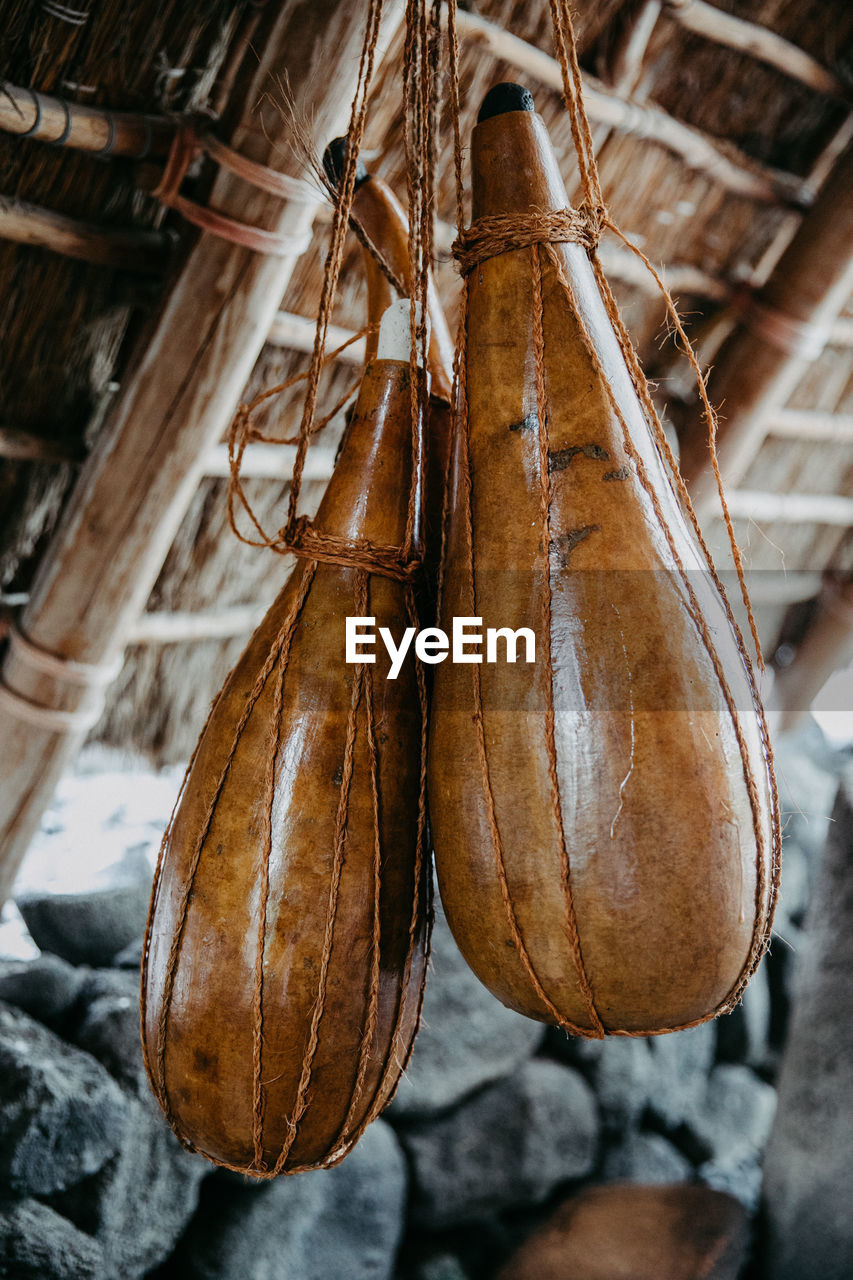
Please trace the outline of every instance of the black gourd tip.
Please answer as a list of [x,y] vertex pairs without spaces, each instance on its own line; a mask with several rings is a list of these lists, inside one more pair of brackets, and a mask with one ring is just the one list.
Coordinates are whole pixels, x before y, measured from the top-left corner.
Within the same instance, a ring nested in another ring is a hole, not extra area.
[[484,97],[477,119],[479,123],[505,113],[518,111],[535,112],[535,104],[531,92],[523,86],[515,83],[505,82],[493,86]]
[[[323,156],[323,168],[327,177],[336,189],[343,178],[346,163],[347,143],[346,137],[340,137],[333,140],[327,147]],[[357,162],[355,184],[356,189],[369,179],[370,175],[359,157]]]

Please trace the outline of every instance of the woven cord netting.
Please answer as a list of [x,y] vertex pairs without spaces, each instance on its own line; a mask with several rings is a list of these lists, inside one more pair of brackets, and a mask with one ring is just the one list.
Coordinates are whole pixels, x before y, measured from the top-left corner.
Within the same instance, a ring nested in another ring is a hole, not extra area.
[[[459,54],[456,21],[457,0],[447,0],[449,91],[453,133],[457,231],[453,251],[463,278],[463,295],[454,361],[454,396],[457,430],[462,432],[462,494],[472,613],[477,612],[470,443],[468,438],[467,369],[468,274],[478,263],[497,254],[526,249],[530,252],[533,283],[533,324],[540,462],[542,546],[549,546],[551,492],[547,464],[549,416],[545,372],[543,261],[554,271],[580,329],[582,340],[621,427],[625,446],[663,530],[687,596],[687,606],[715,668],[740,751],[756,841],[756,895],[752,939],[741,973],[723,1002],[706,1017],[675,1027],[659,1028],[660,1033],[688,1028],[735,1007],[769,943],[778,892],[781,840],[778,797],[771,744],[754,666],[665,434],[638,357],[623,323],[597,253],[599,241],[606,229],[614,233],[647,267],[661,292],[671,324],[696,377],[719,498],[759,668],[764,669],[757,629],[747,590],[743,564],[726,501],[716,450],[717,415],[709,400],[702,372],[672,297],[651,262],[614,223],[604,202],[584,100],[575,37],[568,0],[550,0],[552,26],[583,194],[579,210],[534,211],[524,216],[483,218],[465,227],[459,92]],[[554,245],[567,242],[580,244],[587,250],[601,295],[639,401],[689,521],[723,606],[744,666],[766,762],[771,804],[771,840],[769,880],[758,784],[751,768],[744,730],[711,635],[656,494],[605,372]],[[565,840],[554,737],[553,676],[550,647],[550,562],[542,625],[549,695],[545,724],[552,809],[560,849],[566,904],[566,930],[589,1028],[569,1023],[544,990],[521,932],[510,889],[489,770],[478,665],[472,664],[474,715],[483,788],[497,874],[509,931],[535,994],[557,1024],[573,1034],[601,1037],[605,1032],[585,965],[572,893],[570,860]],[[445,501],[441,540],[446,544],[449,512]],[[636,1035],[649,1033],[608,1030],[607,1034]]]
[[[179,898],[177,924],[170,943],[153,1053],[147,1048],[146,1011],[151,932],[170,836],[199,748],[191,758],[160,849],[150,907],[143,962],[141,1008],[146,1071],[168,1121],[185,1148],[196,1149],[181,1131],[167,1087],[167,1046],[170,1011],[182,942],[196,875],[216,809],[247,724],[269,682],[273,681],[273,713],[263,790],[267,825],[256,871],[260,895],[252,1003],[252,1163],[236,1165],[214,1158],[214,1163],[262,1178],[334,1165],[344,1158],[389,1098],[389,1072],[397,1074],[390,1091],[391,1097],[408,1063],[421,1015],[424,985],[421,980],[412,1012],[410,990],[416,951],[425,921],[424,966],[428,964],[432,909],[431,875],[426,850],[427,687],[422,663],[415,664],[420,733],[412,903],[406,952],[389,1051],[368,1105],[361,1105],[378,1026],[380,967],[380,898],[383,857],[377,726],[372,667],[362,663],[356,667],[346,729],[324,936],[320,940],[318,987],[306,1039],[294,1106],[287,1120],[285,1141],[272,1165],[265,1160],[264,1128],[267,1098],[263,1078],[264,1016],[264,965],[277,760],[281,750],[284,683],[293,639],[320,563],[351,569],[354,584],[353,613],[363,616],[369,612],[371,575],[400,582],[409,625],[416,626],[418,589],[423,560],[422,515],[418,501],[425,465],[421,417],[425,399],[418,365],[427,366],[427,282],[432,253],[432,215],[437,72],[440,28],[438,5],[410,0],[406,10],[405,99],[407,142],[414,160],[410,180],[411,357],[412,467],[404,540],[399,548],[331,537],[297,512],[308,443],[356,393],[360,378],[322,420],[315,417],[320,371],[350,343],[372,330],[367,327],[329,354],[324,348],[344,252],[382,14],[382,0],[370,0],[356,89],[347,136],[345,168],[336,201],[310,368],[240,406],[229,432],[229,523],[240,540],[282,554],[293,553],[304,562],[294,600],[247,697],[194,843]],[[355,747],[361,713],[364,719],[373,814],[372,945],[365,1018],[352,1095],[340,1128],[320,1165],[286,1167],[310,1100],[313,1066],[320,1040],[344,862]],[[256,517],[239,478],[244,451],[251,439],[297,445],[286,523],[276,534],[267,534]],[[260,405],[300,381],[308,383],[297,437],[271,437],[252,427],[252,415]],[[246,513],[258,537],[241,533],[235,520],[238,506]],[[220,692],[198,742],[223,698]],[[385,273],[398,292],[401,285],[389,268]],[[370,250],[385,271],[381,253],[372,245]]]

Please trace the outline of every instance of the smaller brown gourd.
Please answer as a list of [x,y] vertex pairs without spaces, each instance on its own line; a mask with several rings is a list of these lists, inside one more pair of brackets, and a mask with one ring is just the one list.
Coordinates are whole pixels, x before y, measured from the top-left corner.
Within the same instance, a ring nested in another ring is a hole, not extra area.
[[[407,299],[402,340],[389,359],[381,352],[368,363],[335,471],[314,521],[316,558],[303,555],[221,691],[201,736],[161,855],[146,937],[142,1001],[143,1049],[151,1084],[168,1119],[185,1144],[221,1164],[261,1177],[326,1165],[341,1159],[389,1100],[410,1054],[420,1012],[428,941],[430,870],[425,854],[424,742],[425,690],[411,655],[392,681],[384,648],[377,644],[375,666],[345,662],[345,618],[369,614],[397,635],[414,621],[413,565],[397,552],[420,521],[420,485],[414,473]],[[426,401],[428,377],[419,372],[419,405]]]

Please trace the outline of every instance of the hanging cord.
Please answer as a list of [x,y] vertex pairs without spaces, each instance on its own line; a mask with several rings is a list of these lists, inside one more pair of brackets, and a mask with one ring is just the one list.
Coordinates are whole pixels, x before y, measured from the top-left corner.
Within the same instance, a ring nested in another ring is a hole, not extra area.
[[[694,372],[707,428],[712,465],[725,524],[759,669],[765,669],[757,627],[746,584],[742,559],[727,504],[716,449],[717,415],[708,398],[705,379],[692,346],[686,334],[671,294],[649,260],[621,231],[612,220],[603,198],[595,157],[592,136],[583,100],[582,78],[577,56],[577,45],[568,0],[550,0],[554,37],[563,80],[564,102],[569,113],[584,195],[582,209],[597,230],[610,229],[642,261],[656,282],[684,352]],[[628,362],[633,382],[659,441],[665,434],[648,390],[646,381],[618,313],[613,295],[607,288],[604,301],[624,354],[631,353]],[[685,490],[683,494],[691,522],[698,533],[698,520]],[[700,545],[721,590],[712,558],[700,534]],[[600,283],[603,274],[594,245],[591,254],[596,276]],[[739,629],[735,623],[737,641],[744,657],[752,665]]]

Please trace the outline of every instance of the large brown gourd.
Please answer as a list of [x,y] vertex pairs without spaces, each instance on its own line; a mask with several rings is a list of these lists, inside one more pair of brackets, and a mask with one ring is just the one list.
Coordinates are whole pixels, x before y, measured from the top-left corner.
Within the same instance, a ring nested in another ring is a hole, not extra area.
[[[345,663],[345,618],[371,614],[397,637],[414,619],[414,584],[387,574],[370,548],[400,548],[405,541],[414,463],[407,332],[400,359],[373,358],[368,364],[335,471],[314,521],[318,559],[301,558],[225,685],[200,739],[161,858],[147,934],[143,980],[143,1046],[152,1086],[168,1118],[185,1143],[225,1165],[261,1176],[333,1163],[342,1157],[389,1100],[411,1051],[422,997],[428,936],[429,868],[424,852],[423,739],[424,688],[410,656],[396,680],[389,680],[386,650],[378,644],[375,665]],[[426,401],[426,378],[421,374],[420,404]],[[339,545],[345,562],[333,562]]]
[[[441,894],[456,941],[480,979],[510,1008],[583,1034],[660,1032],[688,1026],[732,1006],[766,945],[775,887],[779,827],[766,726],[748,660],[694,538],[635,390],[584,247],[543,231],[529,244],[502,252],[500,243],[466,274],[465,359],[449,503],[442,623],[449,631],[453,615],[482,617],[482,627],[530,628],[536,636],[536,663],[525,664],[523,642],[516,663],[438,666],[430,728],[430,815]],[[567,207],[567,198],[543,122],[519,86],[501,86],[489,95],[472,136],[473,218],[538,219]]]

